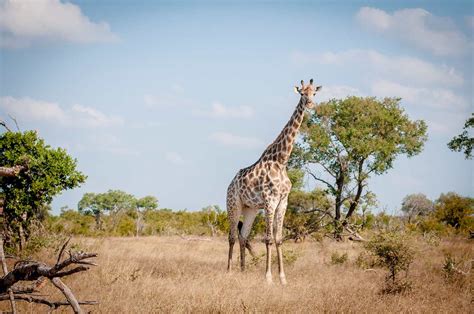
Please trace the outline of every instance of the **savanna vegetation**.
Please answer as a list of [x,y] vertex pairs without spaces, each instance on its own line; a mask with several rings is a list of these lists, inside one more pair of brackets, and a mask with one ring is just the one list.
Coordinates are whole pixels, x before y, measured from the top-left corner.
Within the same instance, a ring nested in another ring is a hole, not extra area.
[[[256,217],[251,237],[257,251],[245,273],[225,274],[228,225],[226,212],[217,205],[210,205],[201,209],[183,210],[161,208],[157,196],[136,196],[120,189],[85,193],[79,202],[62,208],[57,216],[52,214],[50,204],[54,196],[62,191],[80,186],[88,177],[76,169],[77,162],[61,148],[51,148],[34,132],[5,131],[0,137],[0,166],[12,169],[10,174],[0,177],[2,208],[2,244],[8,257],[3,270],[18,267],[18,261],[35,258],[53,265],[60,245],[70,236],[73,249],[97,252],[99,266],[79,276],[68,278],[67,283],[79,295],[101,302],[87,310],[104,312],[288,312],[338,311],[343,312],[469,312],[472,298],[469,282],[474,255],[471,238],[474,230],[474,198],[447,191],[433,200],[416,190],[402,199],[398,212],[388,213],[379,209],[376,195],[370,191],[368,178],[389,172],[399,155],[414,156],[420,153],[427,138],[425,122],[410,120],[395,98],[385,99],[351,97],[320,104],[314,113],[305,118],[298,143],[293,152],[288,171],[292,184],[284,227],[285,240],[284,257],[288,270],[289,287],[266,286],[260,277],[264,253],[262,241],[265,226],[262,212]],[[472,139],[466,131],[448,143],[450,148],[471,157]],[[21,312],[42,309],[40,305],[17,304]],[[304,179],[318,183],[314,190],[304,189]],[[56,297],[59,292],[48,286],[40,292]],[[8,302],[0,302],[0,310],[9,310]],[[469,119],[464,128],[472,127]],[[56,263],[60,263],[62,248]]]

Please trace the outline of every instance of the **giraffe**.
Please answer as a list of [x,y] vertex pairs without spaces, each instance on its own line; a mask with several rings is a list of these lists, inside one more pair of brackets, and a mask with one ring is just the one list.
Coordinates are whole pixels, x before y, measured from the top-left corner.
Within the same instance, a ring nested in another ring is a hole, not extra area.
[[[255,217],[260,209],[264,209],[266,228],[265,234],[266,254],[266,279],[268,283],[272,283],[271,264],[271,248],[273,241],[275,241],[278,260],[279,274],[281,284],[286,285],[286,278],[283,267],[282,250],[282,234],[283,222],[287,206],[288,195],[292,186],[287,174],[286,168],[297,133],[303,120],[305,109],[311,109],[315,106],[311,98],[323,87],[313,85],[313,78],[308,85],[301,81],[301,87],[295,87],[295,91],[301,95],[299,102],[292,116],[274,142],[267,147],[257,162],[250,166],[239,170],[229,185],[227,192],[227,211],[230,224],[229,239],[228,265],[227,269],[231,272],[233,248],[238,237],[240,246],[241,270],[245,270],[245,251],[246,247],[253,254],[248,239]],[[242,214],[244,222],[239,222]]]

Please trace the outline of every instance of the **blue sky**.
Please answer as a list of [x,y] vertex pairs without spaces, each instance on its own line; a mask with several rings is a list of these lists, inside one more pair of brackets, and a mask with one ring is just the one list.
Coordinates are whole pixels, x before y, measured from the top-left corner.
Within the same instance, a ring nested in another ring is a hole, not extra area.
[[[224,207],[226,189],[237,170],[254,162],[278,134],[296,106],[298,98],[291,89],[299,80],[312,78],[324,88],[315,101],[352,95],[402,97],[402,105],[411,118],[425,120],[429,127],[429,139],[422,154],[410,159],[401,156],[387,174],[371,179],[370,188],[377,194],[380,209],[397,210],[404,196],[411,193],[424,193],[434,200],[441,192],[454,191],[464,195],[474,195],[473,162],[464,160],[463,154],[450,152],[445,144],[461,130],[463,124],[473,110],[473,53],[474,9],[470,1],[291,2],[244,2],[72,1],[39,0],[13,2],[0,0],[0,114],[5,120],[8,113],[16,117],[22,129],[34,129],[53,146],[65,147],[78,161],[78,168],[89,176],[82,188],[65,192],[54,199],[53,208],[56,213],[65,205],[75,208],[83,193],[121,189],[139,196],[156,195],[162,207],[196,210],[213,203]],[[307,188],[315,186],[308,179]]]

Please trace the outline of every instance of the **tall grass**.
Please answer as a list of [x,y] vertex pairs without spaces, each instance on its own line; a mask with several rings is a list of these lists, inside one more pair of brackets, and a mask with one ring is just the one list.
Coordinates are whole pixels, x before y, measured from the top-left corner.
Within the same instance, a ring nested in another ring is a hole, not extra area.
[[[297,259],[287,267],[288,286],[274,285],[268,286],[264,279],[264,261],[257,261],[242,274],[238,269],[237,261],[232,273],[226,273],[227,242],[225,238],[199,238],[185,239],[178,237],[143,237],[139,238],[77,238],[73,240],[78,248],[100,254],[96,261],[101,265],[85,273],[73,275],[65,280],[80,300],[100,300],[99,306],[87,306],[86,310],[101,313],[226,312],[313,312],[421,312],[468,313],[473,309],[468,285],[448,285],[443,275],[443,267],[446,251],[468,260],[473,258],[472,244],[465,240],[441,240],[438,246],[431,245],[419,237],[415,244],[417,253],[410,271],[413,288],[409,294],[385,295],[380,293],[387,272],[382,269],[365,269],[357,266],[355,261],[364,249],[361,244],[352,242],[338,243],[329,240],[323,242],[285,243],[284,249],[296,253]],[[20,307],[21,313],[47,312],[47,307],[22,303]],[[333,265],[330,258],[335,252],[347,252],[348,261],[342,266]],[[37,258],[52,263],[54,255],[50,250],[38,253]],[[52,287],[46,287],[40,292],[51,294],[52,298],[62,298]],[[264,253],[264,244],[255,241],[254,246],[258,254]],[[8,302],[2,302],[0,310],[8,310]],[[274,271],[274,281],[278,282],[276,265]],[[55,312],[70,312],[64,308]]]

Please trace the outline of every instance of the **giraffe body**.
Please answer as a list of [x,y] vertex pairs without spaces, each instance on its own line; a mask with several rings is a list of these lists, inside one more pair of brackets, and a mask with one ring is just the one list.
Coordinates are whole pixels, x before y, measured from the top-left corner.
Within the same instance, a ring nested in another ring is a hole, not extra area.
[[[230,225],[229,242],[228,271],[231,269],[233,247],[237,239],[239,239],[241,259],[241,269],[245,270],[245,247],[251,249],[247,239],[250,233],[252,225],[257,214],[260,209],[265,210],[265,219],[266,225],[265,240],[267,252],[266,269],[266,277],[268,282],[272,282],[271,267],[271,246],[274,240],[276,246],[281,284],[286,284],[286,279],[283,267],[283,259],[281,250],[283,222],[287,206],[288,196],[291,189],[291,183],[286,172],[286,168],[298,130],[303,120],[305,108],[313,108],[312,97],[321,87],[314,87],[311,80],[309,85],[305,86],[302,80],[302,88],[295,88],[302,96],[292,116],[280,134],[273,143],[269,145],[257,162],[250,166],[239,170],[229,186],[227,192],[227,208]],[[238,226],[242,214],[243,218],[242,228],[239,233]]]

